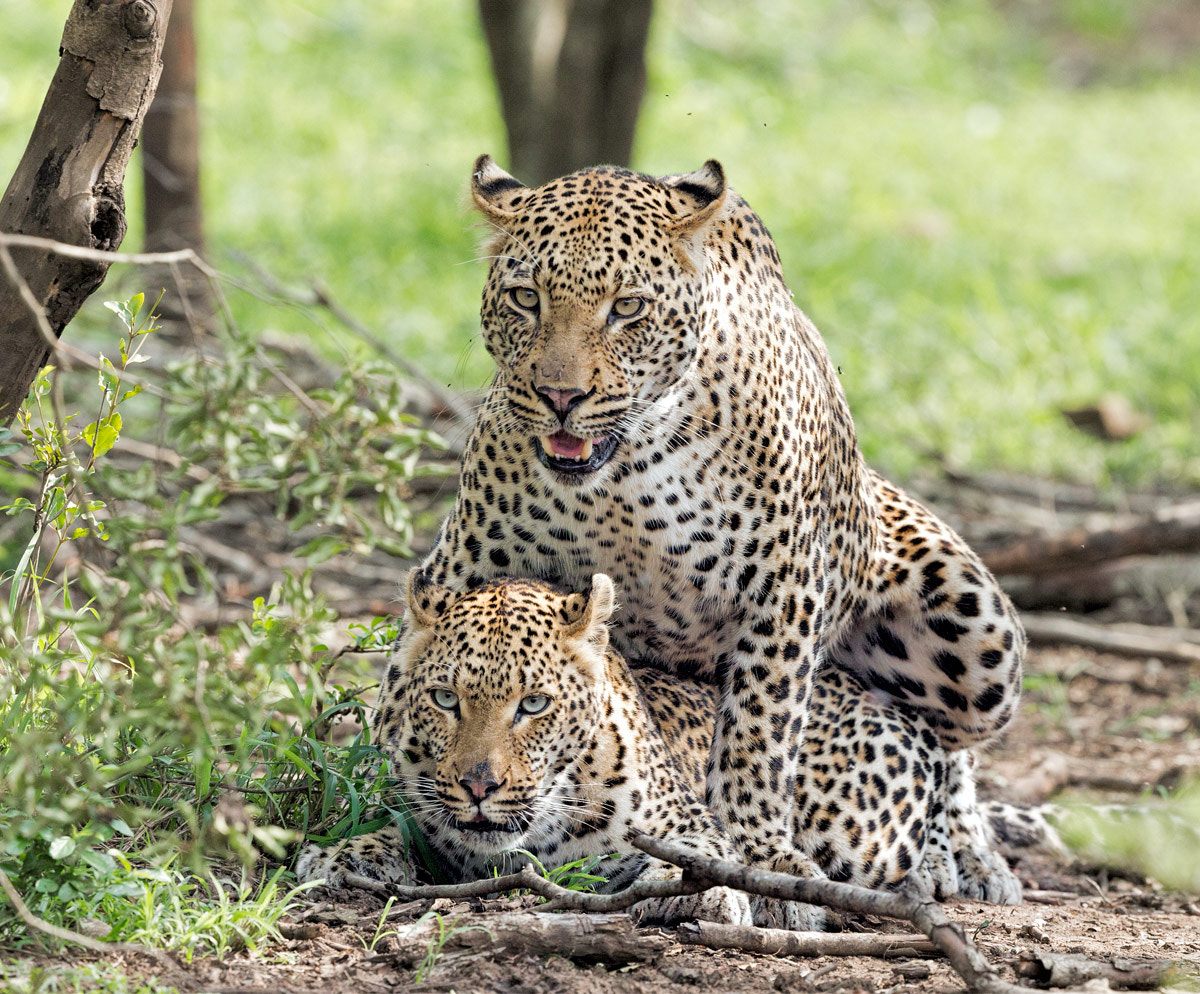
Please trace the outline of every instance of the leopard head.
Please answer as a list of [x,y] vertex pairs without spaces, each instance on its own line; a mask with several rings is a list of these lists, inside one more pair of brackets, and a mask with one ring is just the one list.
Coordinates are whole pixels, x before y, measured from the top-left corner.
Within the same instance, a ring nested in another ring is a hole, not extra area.
[[418,569],[408,579],[406,627],[389,678],[396,712],[387,737],[414,814],[423,831],[448,846],[478,853],[513,848],[552,804],[553,783],[585,754],[604,711],[609,619],[614,607],[613,583],[605,574],[596,575],[588,592],[563,594],[535,581],[502,579],[461,594],[428,582]]
[[484,340],[498,367],[498,384],[505,392],[514,430],[527,437],[542,465],[562,483],[580,482],[607,464],[642,414],[681,380],[700,350],[706,317],[705,296],[709,272],[705,242],[728,202],[723,168],[713,159],[692,174],[655,178],[608,166],[584,170],[530,190],[484,155],[476,162],[472,178],[472,198],[492,231],[485,253],[492,259],[480,309]]

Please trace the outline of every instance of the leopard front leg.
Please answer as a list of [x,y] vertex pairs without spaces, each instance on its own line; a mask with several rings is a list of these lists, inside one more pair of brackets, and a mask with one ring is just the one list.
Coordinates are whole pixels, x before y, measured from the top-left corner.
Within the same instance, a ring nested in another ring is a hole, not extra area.
[[880,524],[861,616],[839,636],[832,655],[867,683],[897,701],[920,710],[947,749],[955,750],[986,742],[1004,729],[1014,716],[1019,699],[1025,636],[1012,604],[979,558],[956,533],[910,497],[873,475],[875,511]]
[[[723,666],[720,701],[707,774],[707,803],[750,865],[803,877],[824,877],[816,863],[795,845],[792,835],[796,773],[817,660],[820,618],[815,599],[792,593],[783,598],[758,597],[765,605],[748,612],[739,628],[739,639]],[[756,925],[801,930],[821,929],[827,920],[824,908],[754,897],[751,903]]]
[[[714,887],[696,894],[644,900],[633,906],[630,913],[636,923],[644,925],[672,925],[680,922],[699,920],[752,926],[755,922],[750,899],[742,892],[725,887]],[[735,859],[732,846],[718,834],[709,833],[672,836],[671,841],[688,847],[704,855],[720,859]],[[657,860],[652,860],[639,878],[643,880],[680,880],[683,874],[679,867]]]

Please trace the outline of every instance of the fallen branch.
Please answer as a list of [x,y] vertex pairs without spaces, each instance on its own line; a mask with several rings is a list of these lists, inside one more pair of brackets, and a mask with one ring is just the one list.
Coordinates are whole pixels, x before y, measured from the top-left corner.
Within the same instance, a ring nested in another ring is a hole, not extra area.
[[969,990],[989,994],[1014,994],[1021,989],[1004,981],[959,926],[951,922],[933,896],[911,886],[902,893],[876,891],[824,879],[797,877],[703,856],[683,845],[638,834],[631,839],[633,845],[652,856],[681,867],[689,880],[715,886],[724,886],[775,899],[821,905],[838,910],[892,917],[911,922],[944,954],[952,967],[965,981]]
[[1135,631],[1116,626],[1097,624],[1062,615],[1034,613],[1022,615],[1022,623],[1031,642],[1042,644],[1071,644],[1127,656],[1160,658],[1165,661],[1191,663],[1200,661],[1200,645],[1179,638],[1172,629],[1154,630],[1145,625]]
[[345,881],[349,885],[407,899],[425,898],[429,899],[444,898],[458,899],[483,897],[512,890],[527,890],[547,899],[542,911],[570,910],[597,913],[609,913],[624,910],[643,900],[694,894],[709,888],[707,884],[681,880],[639,880],[623,890],[608,894],[601,894],[569,890],[545,878],[535,871],[531,864],[525,864],[520,871],[501,876],[459,884],[433,885],[406,885],[385,883],[355,874],[346,874]]
[[735,949],[769,955],[814,956],[840,956],[909,957],[936,956],[940,952],[927,938],[912,934],[806,932],[699,921],[682,926],[675,936],[680,943],[719,949]]
[[384,894],[393,894],[407,899],[444,897],[453,898],[478,897],[514,889],[527,889],[549,900],[542,910],[570,910],[606,912],[627,908],[643,900],[696,893],[719,885],[774,899],[822,905],[833,909],[898,918],[914,924],[965,980],[969,990],[986,994],[1012,994],[1021,989],[1004,981],[959,926],[950,921],[932,895],[912,889],[902,893],[875,891],[821,878],[802,878],[703,856],[683,845],[638,833],[630,840],[636,848],[685,870],[682,880],[638,880],[627,889],[611,894],[594,894],[568,890],[538,875],[528,863],[520,871],[495,878],[452,885],[420,886],[389,884],[348,873],[346,883]]
[[1117,988],[1143,990],[1182,986],[1181,981],[1200,977],[1200,973],[1195,964],[1166,960],[1135,960],[1116,958],[1110,961],[1093,960],[1081,955],[1052,953],[1038,950],[1027,950],[1022,952],[1014,967],[1018,975],[1043,988],[1067,988],[1080,987],[1089,981],[1102,980]]
[[1200,551],[1200,500],[1161,509],[1143,518],[1127,519],[1099,529],[1080,527],[1054,535],[1024,537],[1011,544],[986,551],[982,554],[985,563],[995,573],[1001,575],[1053,573],[1130,556]]

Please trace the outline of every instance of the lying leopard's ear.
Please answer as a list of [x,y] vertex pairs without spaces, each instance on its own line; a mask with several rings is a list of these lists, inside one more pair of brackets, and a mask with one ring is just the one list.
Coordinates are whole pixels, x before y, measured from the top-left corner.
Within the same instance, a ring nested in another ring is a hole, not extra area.
[[411,570],[408,574],[405,586],[405,599],[407,618],[417,626],[428,628],[433,627],[455,597],[450,589],[432,582],[423,569],[419,567]]
[[723,168],[717,160],[710,159],[696,172],[663,177],[661,182],[675,192],[670,201],[676,215],[670,223],[672,230],[679,234],[697,230],[718,213],[724,205],[728,189]]
[[609,635],[607,624],[615,609],[615,593],[613,581],[604,573],[593,575],[591,592],[569,595],[562,608],[563,624],[562,633],[568,638],[585,638],[601,651],[608,647]]
[[471,189],[474,205],[495,225],[504,228],[516,218],[520,205],[529,191],[523,184],[499,167],[489,155],[482,155],[475,161],[471,181]]

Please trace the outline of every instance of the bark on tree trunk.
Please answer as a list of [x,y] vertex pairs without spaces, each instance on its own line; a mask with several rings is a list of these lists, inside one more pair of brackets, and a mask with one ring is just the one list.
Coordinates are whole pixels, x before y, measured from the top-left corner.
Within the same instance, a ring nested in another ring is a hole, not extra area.
[[[0,203],[0,232],[36,235],[91,248],[115,251],[126,233],[123,181],[127,164],[158,82],[162,44],[173,0],[76,0],[67,20],[61,44],[60,60],[25,152]],[[37,372],[48,359],[50,348],[14,283],[0,273],[0,426],[10,422]],[[45,312],[54,333],[59,336],[90,294],[103,282],[108,264],[71,259],[47,251],[15,247],[10,250],[16,267]]]
[[509,170],[532,185],[599,162],[626,165],[630,162],[636,121],[645,83],[645,51],[653,0],[478,0],[509,139]]

